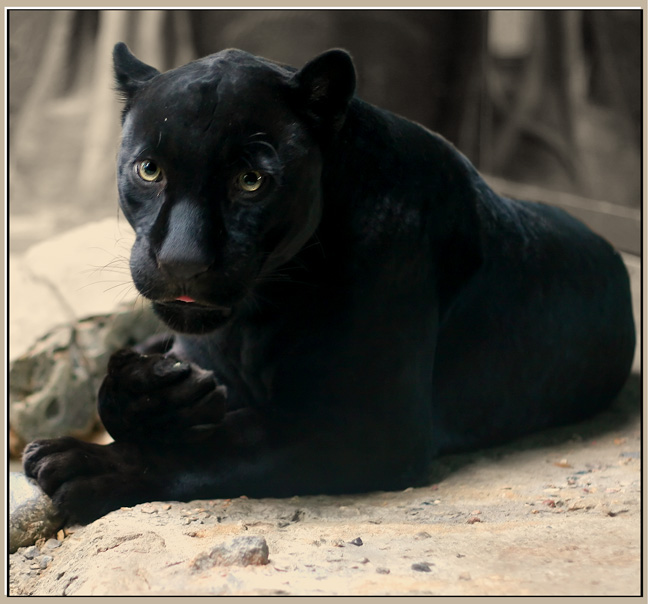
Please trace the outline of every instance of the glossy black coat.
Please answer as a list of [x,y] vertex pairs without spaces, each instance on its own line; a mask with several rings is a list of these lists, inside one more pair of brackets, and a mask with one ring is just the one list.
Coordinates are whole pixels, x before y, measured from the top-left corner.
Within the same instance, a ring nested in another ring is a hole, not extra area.
[[[628,276],[619,254],[605,241],[560,209],[498,197],[454,146],[420,126],[354,98],[354,67],[344,51],[326,52],[298,71],[237,51],[225,51],[163,74],[137,60],[120,44],[115,51],[116,78],[125,100],[123,140],[117,164],[121,207],[137,234],[130,261],[134,283],[176,334],[170,351],[124,351],[113,357],[99,397],[100,415],[116,442],[103,447],[67,439],[33,442],[25,453],[25,466],[71,520],[86,522],[114,508],[147,500],[279,496],[404,488],[422,481],[433,455],[492,445],[539,429],[584,418],[607,406],[629,374],[635,343]],[[164,176],[157,182],[145,182],[137,173],[138,161],[154,160]],[[258,192],[242,191],[239,176],[248,169],[265,176]]]

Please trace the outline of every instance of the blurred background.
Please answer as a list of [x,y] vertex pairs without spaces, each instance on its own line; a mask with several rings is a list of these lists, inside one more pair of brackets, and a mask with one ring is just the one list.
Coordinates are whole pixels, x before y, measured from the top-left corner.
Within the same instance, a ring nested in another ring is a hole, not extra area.
[[109,11],[11,10],[8,17],[9,51],[9,116],[10,254],[20,253],[36,242],[84,222],[117,215],[115,158],[119,137],[119,103],[112,89],[111,52],[115,41],[125,41],[139,58],[163,71],[226,47],[237,47],[296,67],[332,46],[350,50],[358,68],[358,96],[440,132],[463,152],[501,193],[564,206],[625,251],[640,255],[641,152],[642,134],[642,12],[637,10],[486,11],[464,10],[239,10]]

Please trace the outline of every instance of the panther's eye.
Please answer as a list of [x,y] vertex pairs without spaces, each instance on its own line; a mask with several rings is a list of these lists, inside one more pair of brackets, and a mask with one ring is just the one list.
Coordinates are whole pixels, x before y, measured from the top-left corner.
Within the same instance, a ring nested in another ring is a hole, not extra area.
[[247,171],[240,174],[237,179],[237,184],[243,191],[252,192],[259,190],[263,183],[265,178],[259,171]]
[[146,159],[136,163],[135,169],[138,176],[146,182],[155,182],[161,180],[162,176],[162,169],[153,160]]

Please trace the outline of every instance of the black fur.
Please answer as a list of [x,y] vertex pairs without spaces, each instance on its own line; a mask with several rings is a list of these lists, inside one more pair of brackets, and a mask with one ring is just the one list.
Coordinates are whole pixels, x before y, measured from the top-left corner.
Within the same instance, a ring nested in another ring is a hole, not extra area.
[[403,488],[421,481],[433,455],[496,444],[537,429],[581,419],[603,408],[617,394],[629,372],[635,345],[628,276],[620,257],[609,244],[562,211],[541,205],[504,199],[493,193],[466,159],[444,139],[413,123],[354,98],[355,74],[350,57],[340,49],[323,54],[298,71],[239,51],[227,50],[163,74],[137,60],[121,43],[115,50],[115,78],[126,101],[118,173],[120,204],[137,235],[130,259],[135,286],[177,334],[170,352],[158,342],[149,355],[127,350],[114,356],[99,396],[100,414],[116,442],[104,447],[67,439],[31,443],[25,454],[25,467],[72,521],[86,522],[114,508],[147,500],[334,493]]

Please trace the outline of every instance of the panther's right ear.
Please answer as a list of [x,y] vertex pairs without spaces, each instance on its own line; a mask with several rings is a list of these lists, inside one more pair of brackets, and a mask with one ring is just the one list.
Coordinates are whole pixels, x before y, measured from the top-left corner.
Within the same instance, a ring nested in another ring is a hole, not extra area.
[[159,74],[159,71],[137,59],[123,42],[120,42],[115,45],[113,52],[113,58],[116,87],[123,97],[127,102],[131,99],[137,90],[147,81]]
[[307,63],[304,67],[295,73],[291,80],[291,84],[298,97],[298,104],[302,109],[317,126],[327,129],[338,128],[343,120],[349,103],[354,93],[356,84],[356,75],[354,65],[351,57],[346,51],[339,49],[332,49],[321,54]]

